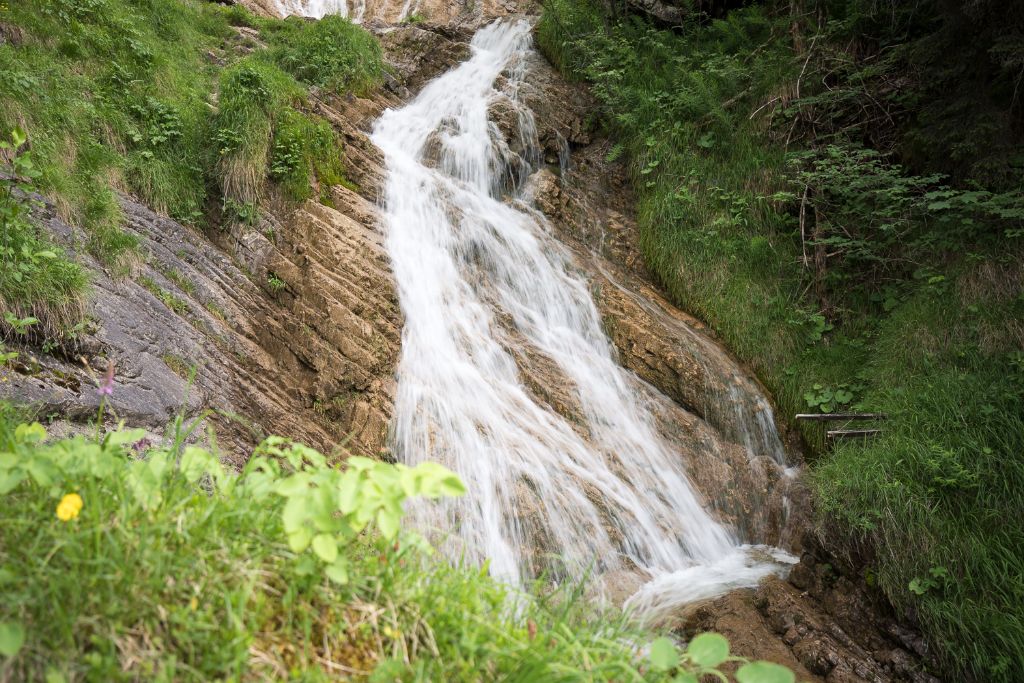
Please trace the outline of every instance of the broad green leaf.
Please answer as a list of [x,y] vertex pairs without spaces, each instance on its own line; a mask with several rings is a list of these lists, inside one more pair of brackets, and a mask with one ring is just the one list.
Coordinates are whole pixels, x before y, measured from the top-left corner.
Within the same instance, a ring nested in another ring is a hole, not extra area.
[[4,470],[11,469],[17,465],[20,459],[15,453],[7,452],[3,453],[0,453],[0,470]]
[[15,441],[21,443],[33,443],[45,441],[47,437],[47,433],[44,427],[38,421],[31,424],[19,424],[15,430]]
[[308,490],[311,476],[307,473],[302,472],[291,475],[279,482],[276,488],[276,493],[285,497],[291,497],[303,494]]
[[408,497],[413,497],[418,494],[420,483],[420,476],[415,470],[406,468],[400,471],[400,481],[403,492]]
[[343,558],[339,557],[331,564],[326,567],[324,571],[328,578],[338,584],[345,584],[349,581],[348,570],[348,562]]
[[348,468],[353,470],[360,471],[374,468],[378,463],[375,461],[362,456],[353,456],[348,458],[345,462]]
[[665,637],[659,637],[652,642],[650,648],[650,659],[652,667],[659,671],[668,671],[678,666],[680,658],[679,653],[674,643],[669,639]]
[[7,657],[12,657],[18,653],[24,643],[25,635],[24,629],[20,624],[11,622],[0,622],[0,655]]
[[338,555],[337,541],[334,537],[328,534],[317,534],[312,541],[312,549],[317,556],[326,563],[333,563],[336,559]]
[[291,449],[293,453],[299,456],[315,468],[320,468],[326,466],[326,459],[324,455],[312,448],[298,443],[292,445]]
[[276,478],[266,472],[260,471],[253,471],[244,479],[244,485],[245,495],[257,502],[265,500],[273,489],[276,482]]
[[462,495],[466,492],[465,486],[459,478],[450,470],[437,463],[431,462],[424,462],[417,466],[413,471],[419,474],[422,480],[419,492],[430,497],[450,496],[454,497]]
[[703,633],[691,640],[687,648],[687,654],[692,661],[699,666],[707,668],[715,668],[729,657],[729,644],[726,638],[716,633]]
[[304,551],[309,547],[312,537],[312,532],[307,528],[301,527],[288,535],[288,541],[290,549],[296,553],[300,553]]
[[395,514],[392,510],[382,509],[377,513],[377,524],[383,537],[387,540],[393,540],[397,534],[401,515]]
[[774,663],[763,661],[756,661],[745,664],[738,669],[735,676],[738,683],[795,683],[795,674],[786,667]]
[[338,485],[338,506],[340,511],[344,514],[349,514],[355,509],[360,479],[359,471],[349,470],[342,474],[341,478]]
[[108,433],[104,440],[105,444],[111,446],[125,446],[133,444],[146,437],[146,431],[142,429],[132,429],[130,430],[119,430]]
[[289,498],[282,513],[282,520],[286,533],[291,534],[301,528],[307,516],[308,512],[307,500],[303,497],[295,497]]
[[43,488],[47,487],[52,483],[57,473],[56,469],[50,461],[39,457],[34,457],[25,461],[23,465],[24,471],[31,475],[36,484]]
[[198,481],[208,469],[211,461],[215,461],[214,456],[205,450],[194,446],[189,446],[185,450],[181,458],[179,467],[183,475],[189,483],[194,483]]
[[691,672],[686,672],[678,674],[673,680],[673,683],[700,683],[697,675]]
[[466,487],[459,477],[451,473],[450,475],[439,481],[437,489],[441,495],[449,497],[458,497],[466,494]]

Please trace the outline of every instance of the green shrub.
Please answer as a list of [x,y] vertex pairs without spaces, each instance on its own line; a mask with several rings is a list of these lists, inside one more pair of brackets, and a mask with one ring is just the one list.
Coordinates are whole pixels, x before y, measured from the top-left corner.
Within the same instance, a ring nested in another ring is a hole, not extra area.
[[352,91],[362,95],[379,84],[384,74],[380,45],[373,36],[347,19],[330,14],[319,21],[311,23],[298,18],[291,18],[277,25],[278,30],[271,32],[273,57],[282,67],[301,81],[341,93]]
[[226,71],[221,80],[217,115],[214,125],[214,142],[218,156],[217,169],[223,198],[243,204],[258,204],[263,195],[263,188],[267,173],[275,124],[290,104],[304,96],[301,88],[285,73],[259,56],[254,55],[244,59]]
[[329,186],[344,183],[344,168],[342,162],[342,142],[329,123],[321,119],[289,109],[280,118],[275,129],[269,176],[280,183],[285,192],[294,200],[302,200],[313,196],[313,185]]

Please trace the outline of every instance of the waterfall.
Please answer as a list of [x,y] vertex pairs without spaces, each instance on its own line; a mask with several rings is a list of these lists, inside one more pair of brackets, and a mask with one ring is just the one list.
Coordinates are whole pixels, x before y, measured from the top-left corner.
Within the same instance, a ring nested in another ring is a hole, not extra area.
[[329,15],[338,15],[345,17],[349,17],[349,10],[347,0],[273,0],[276,9],[281,16],[295,15],[319,19]]
[[[493,575],[518,585],[543,572],[557,580],[617,581],[627,572],[645,581],[630,603],[648,613],[740,585],[751,585],[778,566],[779,557],[744,546],[734,532],[714,519],[687,477],[685,460],[659,435],[651,412],[636,390],[639,380],[618,365],[585,278],[539,213],[529,208],[519,190],[524,175],[509,164],[512,154],[488,112],[496,98],[515,99],[532,43],[530,23],[519,20],[494,22],[474,35],[471,58],[434,80],[406,107],[386,111],[375,125],[372,138],[385,155],[387,172],[383,202],[386,238],[405,318],[393,429],[394,451],[404,463],[435,460],[458,472],[470,491],[464,498],[411,508],[410,515],[455,559],[489,566]],[[540,359],[574,401],[577,418],[568,418],[526,385],[520,365],[525,357]],[[517,121],[523,138],[535,139],[532,114],[520,106]],[[536,163],[529,139],[519,165]]]

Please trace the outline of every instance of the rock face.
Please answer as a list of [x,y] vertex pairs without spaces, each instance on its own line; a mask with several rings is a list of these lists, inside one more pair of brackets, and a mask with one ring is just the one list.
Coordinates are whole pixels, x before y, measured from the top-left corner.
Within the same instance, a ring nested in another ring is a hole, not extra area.
[[[94,274],[91,296],[92,326],[66,354],[38,354],[3,386],[3,393],[73,420],[92,418],[99,404],[94,377],[113,363],[116,383],[107,405],[118,419],[159,431],[181,410],[190,418],[212,409],[220,444],[238,460],[252,443],[271,432],[299,438],[328,452],[342,442],[352,451],[376,455],[384,448],[391,403],[391,372],[397,357],[400,320],[386,256],[372,227],[329,207],[306,203],[280,222],[263,221],[264,232],[250,231],[221,237],[230,249],[215,249],[205,235],[180,225],[125,197],[126,230],[138,237],[145,257],[133,278],[113,278],[83,255]],[[82,236],[47,209],[41,217],[52,232],[70,243]],[[373,208],[364,198],[337,187],[333,195],[363,209],[363,216],[372,221]],[[193,367],[196,373],[191,387],[188,378]]]
[[916,683],[937,683],[938,679],[925,672],[925,664],[933,659],[920,635],[896,622],[889,609],[862,579],[854,580],[839,573],[835,567],[822,559],[820,549],[810,540],[807,551],[786,580],[775,577],[768,578],[756,589],[741,590],[695,607],[682,620],[681,630],[689,634],[712,630],[728,637],[734,652],[746,656],[768,659],[787,665],[797,673],[798,680],[837,683],[904,681]]

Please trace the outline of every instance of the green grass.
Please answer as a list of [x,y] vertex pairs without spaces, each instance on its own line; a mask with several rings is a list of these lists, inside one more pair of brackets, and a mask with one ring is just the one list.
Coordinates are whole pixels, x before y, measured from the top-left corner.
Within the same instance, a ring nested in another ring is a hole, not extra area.
[[[83,296],[87,281],[84,271],[68,258],[30,218],[34,203],[31,195],[35,189],[32,181],[39,175],[29,152],[23,151],[24,135],[16,129],[10,141],[0,139],[0,151],[9,154],[11,176],[0,178],[0,312],[18,319],[35,318],[50,338],[62,338],[69,327],[83,316]],[[0,321],[0,332],[4,335],[10,331],[7,323]]]
[[[874,356],[863,369],[871,407],[890,413],[883,437],[865,447],[846,445],[817,464],[810,474],[824,518],[857,544],[867,544],[871,568],[896,606],[916,612],[927,634],[945,651],[947,662],[984,680],[1013,680],[1024,652],[1024,523],[1024,462],[1018,457],[1024,448],[1024,356],[1020,352],[1023,299],[1006,297],[1006,284],[1022,275],[1019,254],[1013,264],[984,263],[960,275],[958,291],[922,292],[903,304],[879,327]],[[921,596],[908,589],[910,581],[929,578],[934,569],[949,574]]]
[[[831,24],[818,41],[818,60],[834,70],[829,93],[814,89],[824,68],[812,59],[798,101],[794,87],[808,57],[794,52],[787,3],[731,11],[725,19],[662,32],[637,19],[612,20],[586,0],[549,0],[538,27],[538,41],[545,54],[568,75],[590,82],[602,106],[601,123],[616,144],[611,156],[624,155],[636,189],[641,248],[649,267],[677,304],[709,323],[725,344],[753,368],[773,394],[781,418],[816,409],[823,396],[840,406],[890,413],[882,438],[868,444],[848,443],[829,451],[820,426],[799,426],[811,453],[810,481],[816,494],[819,523],[837,548],[865,570],[901,612],[915,615],[949,675],[989,681],[1015,681],[1024,652],[1024,463],[1019,456],[1024,446],[1024,263],[1020,243],[1020,188],[998,196],[1009,208],[995,214],[943,213],[943,204],[920,194],[938,188],[937,182],[894,167],[842,166],[819,148],[812,158],[825,159],[825,178],[794,153],[824,143],[845,143],[828,123],[835,121],[869,145],[874,136],[899,140],[900,127],[884,130],[849,115],[847,97],[859,108],[893,63],[869,62],[862,72]],[[798,199],[806,181],[814,189],[806,211],[821,208],[823,225],[837,226],[830,249],[846,249],[847,259],[834,258],[820,291],[811,267],[804,268]],[[815,135],[806,133],[807,120],[817,120]]]
[[185,314],[189,309],[188,303],[171,292],[161,287],[158,283],[148,276],[141,276],[138,280],[139,284],[161,301],[168,308],[179,315]]
[[126,0],[93,0],[83,3],[66,0],[43,0],[37,3],[8,3],[0,20],[20,27],[24,33],[22,44],[0,44],[0,69],[7,106],[0,114],[0,129],[20,124],[27,132],[41,173],[40,186],[44,194],[57,201],[66,217],[85,226],[91,237],[91,251],[111,262],[135,244],[118,230],[122,217],[113,189],[133,191],[156,209],[183,220],[193,220],[202,212],[206,185],[202,150],[209,133],[209,97],[215,82],[216,66],[204,58],[204,53],[219,46],[231,33],[226,19],[204,3],[193,0],[170,2],[130,2]]
[[363,95],[378,87],[385,75],[380,45],[372,35],[345,19],[332,14],[314,23],[294,18],[282,22],[258,20],[272,45],[271,54],[274,61],[300,81],[341,94],[352,92]]
[[[490,578],[486,569],[460,568],[427,553],[412,536],[396,529],[407,484],[428,495],[452,495],[462,487],[444,468],[420,466],[421,479],[405,480],[401,468],[363,459],[339,473],[313,450],[276,438],[263,443],[240,476],[225,472],[210,452],[183,445],[199,424],[178,420],[168,428],[169,447],[151,445],[139,429],[48,442],[42,426],[25,424],[26,413],[0,402],[0,587],[0,676],[7,680],[334,680],[351,677],[373,681],[666,681],[675,670],[715,669],[729,652],[720,636],[703,637],[681,655],[667,639],[654,642],[649,661],[641,646],[651,636],[627,626],[621,614],[596,612],[580,591],[537,587],[529,596]],[[333,511],[348,476],[357,476],[353,512],[318,517],[324,499]],[[755,683],[792,683],[794,677],[782,668],[761,663]],[[343,543],[324,533],[310,540],[304,524],[313,521],[318,529],[334,529]],[[365,510],[374,521],[360,533],[351,527]],[[61,512],[74,495],[81,501],[80,511]]]
[[[306,111],[310,86],[341,93],[371,91],[380,81],[383,70],[379,45],[369,33],[337,16],[316,24],[300,20],[257,19],[241,9],[198,0],[42,0],[0,4],[0,23],[14,27],[16,37],[0,45],[0,135],[18,128],[25,129],[38,173],[37,186],[66,219],[85,228],[86,248],[117,272],[126,273],[138,246],[136,238],[121,229],[123,218],[116,191],[132,193],[149,206],[184,223],[202,225],[223,214],[230,221],[255,223],[258,206],[270,185],[279,183],[286,199],[299,200],[314,196],[314,188],[343,180],[342,146],[328,123]],[[53,305],[53,291],[42,281],[17,290],[2,283],[5,300],[30,302],[30,306]],[[231,24],[256,26],[270,46],[245,56]]]

